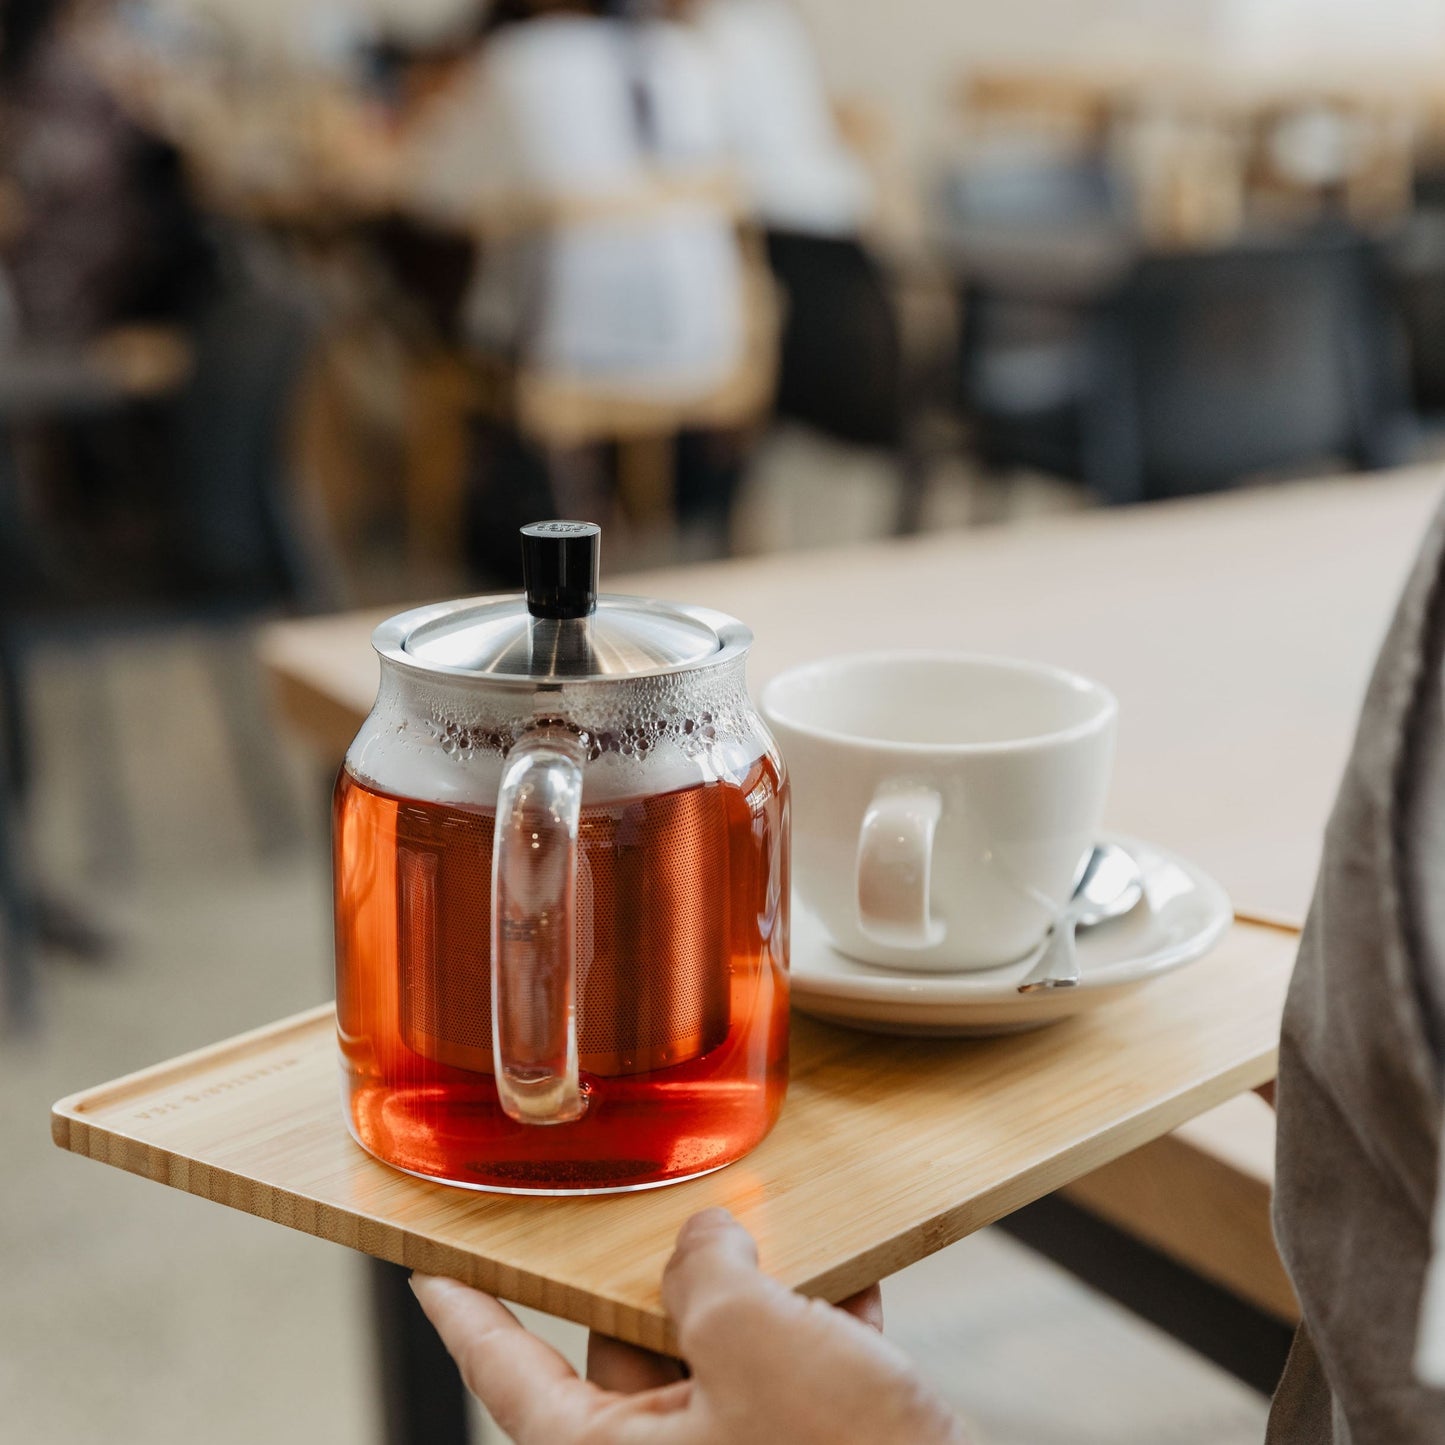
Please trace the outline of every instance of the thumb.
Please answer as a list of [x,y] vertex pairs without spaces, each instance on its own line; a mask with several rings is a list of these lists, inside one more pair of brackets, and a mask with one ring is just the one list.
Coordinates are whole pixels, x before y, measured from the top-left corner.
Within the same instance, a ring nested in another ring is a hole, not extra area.
[[713,1344],[736,1345],[753,1329],[806,1308],[803,1300],[759,1271],[755,1240],[722,1208],[713,1208],[690,1217],[679,1232],[675,1250],[664,1272],[661,1289],[664,1306],[676,1325],[683,1354],[691,1360],[694,1350],[708,1351]]
[[662,1283],[663,1303],[676,1322],[680,1313],[700,1297],[741,1287],[746,1288],[759,1279],[757,1247],[751,1235],[724,1208],[710,1208],[691,1216],[679,1230],[674,1252],[664,1271]]

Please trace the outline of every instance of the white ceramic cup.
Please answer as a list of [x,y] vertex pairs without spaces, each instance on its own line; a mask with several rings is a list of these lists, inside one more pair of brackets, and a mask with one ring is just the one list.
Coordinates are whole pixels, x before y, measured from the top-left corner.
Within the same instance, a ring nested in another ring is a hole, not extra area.
[[959,653],[904,653],[833,657],[779,675],[762,692],[762,710],[785,755],[792,795],[792,876],[802,902],[816,914],[839,950],[864,962],[919,970],[958,971],[991,967],[1018,959],[1035,947],[1070,894],[1080,866],[1099,835],[1112,763],[1118,703],[1105,687],[1062,669],[1025,661]]

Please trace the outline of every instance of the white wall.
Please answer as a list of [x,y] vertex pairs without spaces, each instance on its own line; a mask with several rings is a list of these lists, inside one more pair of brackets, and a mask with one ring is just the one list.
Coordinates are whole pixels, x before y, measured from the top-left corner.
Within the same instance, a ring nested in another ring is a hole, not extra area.
[[1152,58],[1187,66],[1203,57],[1228,70],[1377,67],[1435,67],[1445,76],[1445,0],[796,0],[808,20],[830,81],[836,89],[867,95],[886,105],[910,153],[924,146],[950,90],[971,67],[1012,62],[1066,60],[1145,65]]
[[1249,63],[1268,63],[1277,56],[1289,56],[1297,63],[1409,64],[1417,62],[1422,52],[1439,52],[1445,45],[1445,5],[1438,0],[1218,0],[1217,31],[1220,43]]
[[[1143,62],[1154,56],[1179,60],[1210,52],[1226,65],[1264,68],[1282,62],[1394,63],[1439,50],[1445,74],[1445,0],[795,0],[809,22],[830,84],[838,91],[873,98],[889,112],[906,153],[917,154],[927,143],[952,87],[972,66],[1067,59]],[[422,34],[472,6],[476,0],[162,0],[171,5],[224,18],[229,27],[257,36],[270,48],[328,25],[338,13],[360,11],[389,18],[387,23]]]
[[1217,0],[992,0],[795,0],[806,15],[831,85],[840,91],[868,96],[888,108],[907,150],[915,153],[924,144],[952,90],[971,68],[993,64],[1089,59],[1129,52],[1177,51],[1197,44],[1208,33]]

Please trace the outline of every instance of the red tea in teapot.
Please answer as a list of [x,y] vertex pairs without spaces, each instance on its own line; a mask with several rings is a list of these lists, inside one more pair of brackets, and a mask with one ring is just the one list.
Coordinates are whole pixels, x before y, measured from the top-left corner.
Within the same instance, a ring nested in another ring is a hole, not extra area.
[[587,1111],[577,1122],[548,1126],[516,1122],[502,1112],[493,1080],[490,962],[493,812],[396,797],[342,773],[335,797],[338,1013],[352,1130],[370,1152],[413,1172],[497,1189],[612,1189],[691,1176],[736,1158],[757,1143],[775,1118],[785,1086],[788,993],[786,984],[787,876],[779,864],[784,805],[776,763],[764,755],[743,777],[582,809],[579,840],[577,1034]]

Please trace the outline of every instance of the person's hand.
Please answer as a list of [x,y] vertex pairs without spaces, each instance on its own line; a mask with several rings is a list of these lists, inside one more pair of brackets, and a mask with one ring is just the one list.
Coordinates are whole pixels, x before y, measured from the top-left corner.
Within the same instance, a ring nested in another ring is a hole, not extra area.
[[882,1314],[875,1291],[861,1297],[852,1312],[798,1295],[758,1271],[755,1242],[725,1211],[714,1208],[686,1222],[663,1277],[662,1294],[688,1368],[624,1345],[593,1337],[587,1382],[579,1378],[560,1354],[532,1335],[496,1299],[450,1280],[414,1275],[413,1289],[469,1386],[516,1445],[865,1445],[896,1441],[914,1445],[967,1445],[961,1424],[897,1349],[863,1318]]

